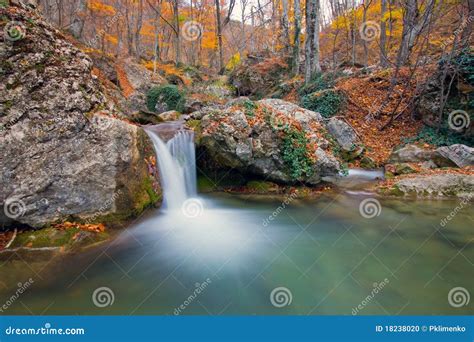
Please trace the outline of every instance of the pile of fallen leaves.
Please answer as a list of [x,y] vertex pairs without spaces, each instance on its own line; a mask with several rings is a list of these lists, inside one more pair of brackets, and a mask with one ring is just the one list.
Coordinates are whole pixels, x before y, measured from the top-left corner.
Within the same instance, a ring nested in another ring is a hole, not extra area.
[[91,232],[98,233],[104,232],[106,228],[104,224],[84,224],[69,222],[63,222],[65,223],[61,223],[53,225],[52,227],[59,230],[76,229],[78,229]]
[[135,90],[128,79],[127,75],[124,69],[117,62],[116,68],[117,76],[119,83],[120,87],[122,90],[123,95],[127,98],[132,94]]
[[13,231],[8,231],[6,232],[0,232],[0,250],[4,249],[13,237],[14,233]]
[[[410,102],[415,93],[416,85],[424,81],[425,77],[430,74],[431,66],[417,70],[414,77],[410,77],[410,70],[406,68],[401,68],[397,83],[390,94],[392,76],[394,71],[390,69],[383,70],[368,76],[362,76],[342,79],[337,84],[336,88],[343,91],[347,98],[347,105],[343,115],[356,131],[367,149],[366,155],[374,160],[376,164],[381,165],[386,162],[393,148],[401,144],[404,138],[414,137],[424,125],[419,121],[413,120],[408,112]],[[390,120],[391,115],[398,116],[392,124],[382,129]],[[401,103],[396,107],[401,98]]]

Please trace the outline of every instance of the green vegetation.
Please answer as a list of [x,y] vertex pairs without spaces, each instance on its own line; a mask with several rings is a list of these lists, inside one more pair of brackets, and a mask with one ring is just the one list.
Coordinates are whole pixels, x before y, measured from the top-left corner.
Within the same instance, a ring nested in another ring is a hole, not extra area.
[[311,176],[313,172],[312,167],[313,164],[310,158],[307,148],[308,140],[303,132],[291,127],[285,128],[285,135],[283,138],[282,153],[282,157],[288,168],[289,168],[290,176],[295,180],[299,178],[303,175]]
[[165,85],[163,86],[155,87],[150,90],[147,95],[147,107],[149,111],[154,111],[157,103],[165,103],[169,110],[176,110],[181,112],[183,110],[185,98],[183,93],[179,90],[177,86],[173,85]]
[[255,111],[257,108],[257,106],[253,101],[247,100],[241,104],[244,109],[244,112],[246,116],[250,117],[254,117],[255,115]]
[[313,79],[310,83],[302,87],[298,92],[300,96],[304,96],[316,92],[335,87],[335,79],[340,75],[337,73],[318,73]]
[[422,130],[414,137],[404,139],[402,146],[413,143],[419,142],[423,142],[437,147],[442,146],[446,146],[454,144],[463,144],[469,146],[474,146],[474,137],[466,137],[455,132],[447,128],[443,128],[438,132],[436,128],[424,126]]
[[344,103],[344,99],[343,95],[339,92],[335,90],[328,89],[320,92],[317,92],[303,96],[301,99],[301,106],[305,108],[313,111],[318,112],[325,118],[329,118],[333,116],[339,112]]

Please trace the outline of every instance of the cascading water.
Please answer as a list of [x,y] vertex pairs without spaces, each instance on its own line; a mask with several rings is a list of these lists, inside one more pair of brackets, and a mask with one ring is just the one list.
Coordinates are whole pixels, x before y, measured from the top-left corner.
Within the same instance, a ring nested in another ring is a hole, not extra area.
[[153,142],[157,158],[164,198],[164,208],[168,210],[177,210],[181,209],[186,200],[197,196],[196,175],[196,164],[194,142],[194,132],[187,130],[180,130],[167,143],[163,142],[156,132],[150,129],[145,130]]

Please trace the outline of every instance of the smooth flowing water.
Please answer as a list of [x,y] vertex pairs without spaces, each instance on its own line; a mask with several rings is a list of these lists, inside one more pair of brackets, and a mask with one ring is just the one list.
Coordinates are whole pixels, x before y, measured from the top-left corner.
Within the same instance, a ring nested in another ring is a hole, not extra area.
[[[44,265],[20,259],[1,266],[0,298],[8,300],[15,291],[17,282],[25,282],[31,277],[35,282],[11,303],[3,314],[200,314],[204,315],[279,314],[471,314],[473,302],[460,306],[447,296],[452,288],[463,287],[472,293],[474,252],[472,207],[460,205],[459,201],[419,201],[383,199],[366,192],[334,192],[309,200],[287,197],[216,194],[196,197],[193,188],[179,183],[192,181],[192,174],[186,166],[193,154],[184,151],[189,147],[189,133],[184,132],[165,143],[152,134],[160,165],[167,207],[150,213],[135,222],[110,243],[99,248]],[[445,226],[440,222],[455,210],[456,214]]]

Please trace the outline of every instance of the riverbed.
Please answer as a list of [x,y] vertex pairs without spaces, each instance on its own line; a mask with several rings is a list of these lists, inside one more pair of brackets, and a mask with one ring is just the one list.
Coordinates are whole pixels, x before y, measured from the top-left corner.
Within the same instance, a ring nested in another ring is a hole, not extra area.
[[[277,197],[215,193],[191,199],[189,213],[160,209],[148,213],[106,245],[37,267],[29,261],[15,260],[16,282],[25,284],[30,278],[34,281],[13,302],[11,298],[20,284],[4,282],[8,277],[2,276],[0,291],[2,302],[11,302],[2,314],[77,314],[108,315],[112,314],[189,315],[254,315],[269,314],[320,315],[324,314],[459,315],[472,313],[472,303],[457,308],[448,299],[449,290],[458,287],[471,288],[474,257],[472,206],[459,209],[450,221],[443,220],[460,204],[458,200],[422,201],[377,198],[369,193],[340,191],[308,200],[292,197]],[[10,272],[6,263],[0,272]],[[371,200],[372,208],[364,207]]]

